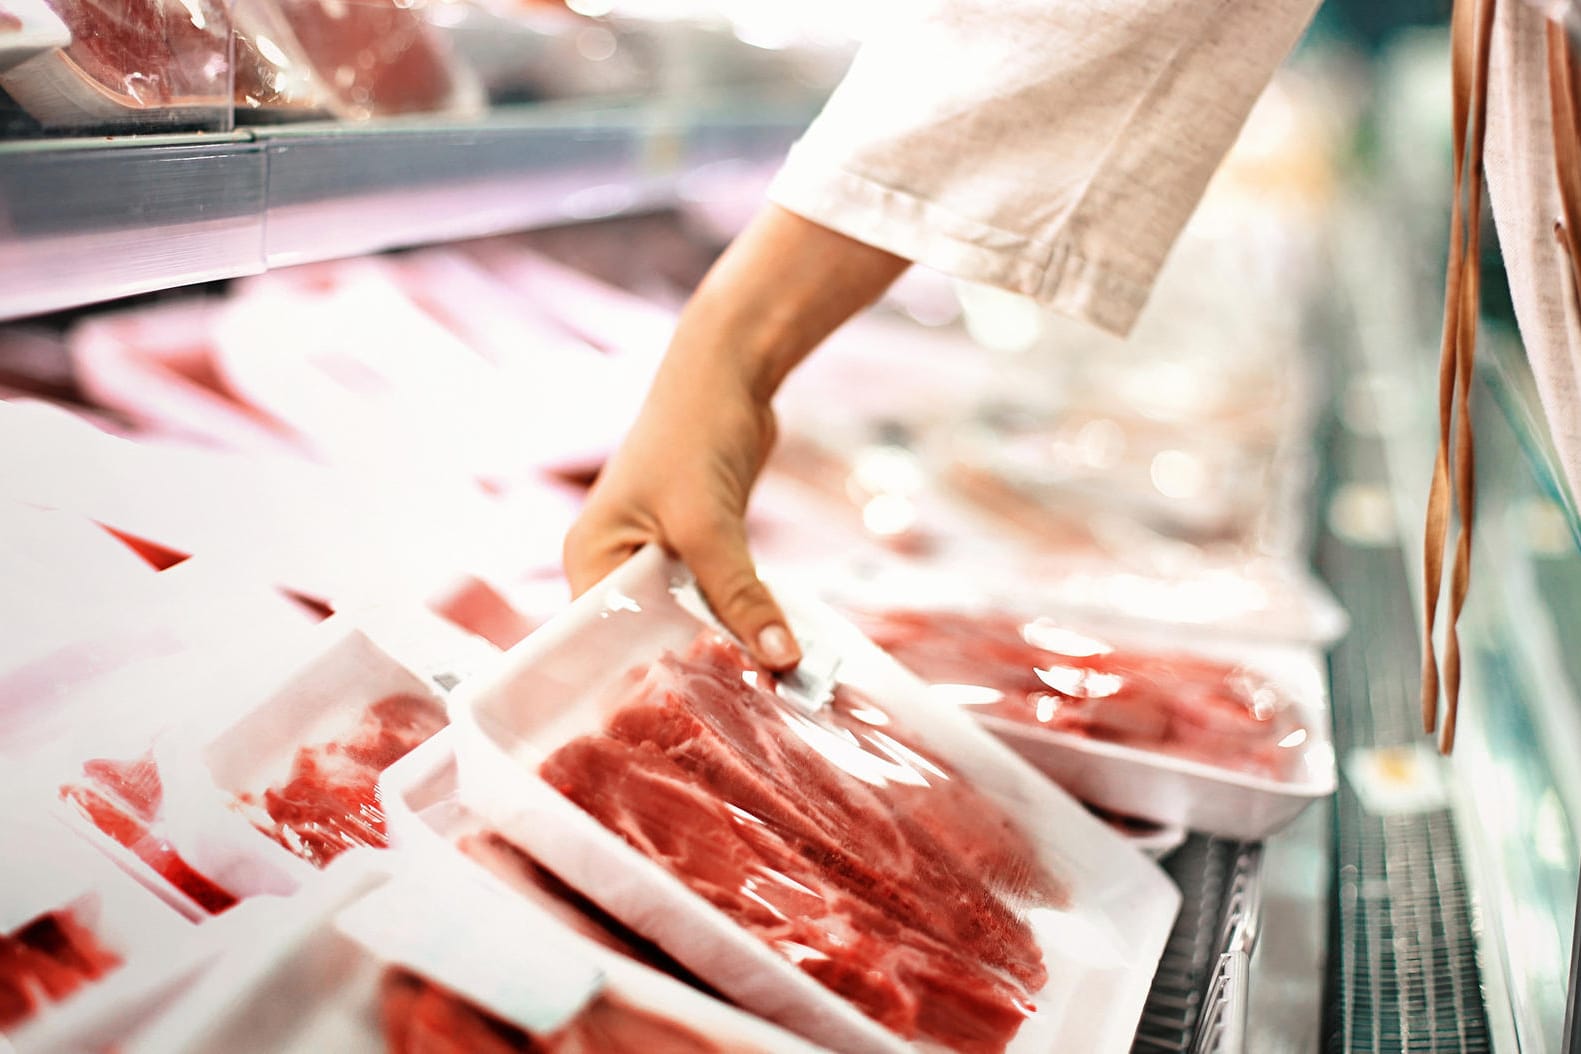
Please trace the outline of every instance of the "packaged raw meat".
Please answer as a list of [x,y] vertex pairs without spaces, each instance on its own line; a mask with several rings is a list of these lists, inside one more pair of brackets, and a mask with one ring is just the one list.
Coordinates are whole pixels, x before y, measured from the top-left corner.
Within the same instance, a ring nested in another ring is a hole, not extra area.
[[354,847],[383,848],[387,836],[376,783],[382,771],[444,724],[444,707],[433,690],[364,635],[335,617],[293,642],[266,668],[242,665],[166,681],[166,729],[154,736],[152,753],[126,761],[92,756],[61,790],[73,824],[116,863],[189,918],[205,919],[251,897],[294,894],[329,861]]
[[955,588],[953,602],[926,599],[927,584],[918,580],[915,593],[895,606],[850,600],[845,605],[872,640],[933,685],[935,697],[972,715],[1044,772],[1087,802],[1123,815],[1245,839],[1263,838],[1333,789],[1335,776],[1324,679],[1319,656],[1305,649],[1163,632],[1159,628],[1048,617],[1024,597],[964,602]]
[[[171,441],[130,441],[105,434],[56,409],[40,405],[0,404],[0,496],[29,504],[73,511],[136,538],[233,568],[238,579],[274,585],[338,609],[378,603],[444,604],[476,579],[488,584],[558,563],[559,538],[575,504],[540,480],[525,481],[502,500],[492,500],[468,480],[447,472],[425,475],[419,465],[383,458],[354,470],[314,465],[297,458],[223,452]],[[28,454],[42,445],[53,451],[47,462]]]
[[505,656],[495,676],[462,685],[452,703],[463,798],[512,842],[741,1006],[839,1050],[1126,1050],[1179,897],[1151,863],[950,706],[929,700],[926,689],[832,613],[780,584],[777,593],[810,653],[839,659],[834,697],[817,708],[753,665],[715,628],[681,568],[650,547]]
[[384,0],[244,0],[236,6],[236,103],[243,120],[251,113],[263,118],[304,116],[321,111],[344,121],[412,113],[477,113],[485,102],[473,73],[456,60],[442,34],[427,21],[427,4]]
[[639,1009],[611,996],[599,996],[568,1025],[539,1037],[508,1023],[462,997],[407,970],[394,969],[383,978],[381,1016],[387,1050],[392,1054],[506,1054],[525,1051],[535,1054],[578,1054],[596,1051],[602,1054],[725,1054],[725,1050],[674,1019]]
[[321,627],[320,651],[263,694],[252,710],[213,739],[202,751],[202,762],[214,784],[257,829],[293,855],[320,869],[350,848],[387,846],[387,832],[377,783],[382,772],[445,725],[445,707],[435,691],[362,634],[332,620]]
[[131,760],[95,759],[84,762],[81,781],[64,785],[60,791],[62,799],[92,825],[124,848],[204,912],[215,916],[238,904],[238,896],[189,864],[158,830],[164,813],[164,790],[152,752]]
[[622,435],[638,405],[646,373],[626,369],[568,336],[551,344],[531,343],[532,331],[521,329],[516,353],[502,359],[497,344],[481,351],[466,342],[478,334],[468,327],[453,328],[412,300],[396,267],[373,261],[313,267],[306,276],[285,272],[249,280],[223,310],[213,333],[224,383],[324,460],[358,469],[398,464],[504,489],[545,469],[595,469]]
[[0,86],[46,128],[112,128],[126,131],[174,128],[221,130],[229,127],[231,84],[229,11],[216,0],[135,0],[122,4],[101,0],[50,0],[51,7],[70,34],[69,43],[38,53],[0,72]]
[[466,249],[484,268],[570,332],[610,354],[631,360],[650,374],[662,356],[675,325],[675,312],[515,244],[509,239],[491,239],[467,244]]
[[226,386],[216,366],[212,330],[218,305],[210,300],[191,300],[159,304],[121,312],[97,313],[72,328],[68,336],[74,373],[85,393],[99,405],[118,411],[138,426],[157,429],[174,436],[188,436],[230,449],[282,454],[303,452],[290,435],[272,420],[238,398]]
[[243,796],[243,803],[268,814],[253,820],[260,830],[313,865],[321,868],[345,850],[359,846],[382,849],[388,845],[384,813],[377,787],[382,772],[445,725],[444,707],[429,695],[395,693],[377,700],[362,711],[358,728],[346,738],[298,748],[287,780],[264,791],[261,797]]
[[0,933],[0,1032],[12,1030],[50,1003],[58,1002],[122,964],[119,957],[104,947],[69,907],[40,915],[8,933]]
[[677,1054],[812,1054],[814,1049],[759,1021],[608,953],[601,958],[557,923],[476,870],[396,855],[348,856],[332,864],[312,891],[253,916],[247,930],[233,929],[221,959],[175,1004],[124,1043],[126,1052],[270,1052],[287,1049],[359,1052],[406,1051],[668,1051]]
[[[100,1020],[135,1015],[148,998],[162,993],[189,963],[191,927],[115,869],[51,818],[8,812],[0,817],[0,845],[26,847],[26,852],[7,852],[0,860],[0,1043],[26,1054],[49,1049],[84,1049],[33,1042],[35,1038]],[[169,971],[160,964],[166,959],[173,965]]]
[[1023,619],[1013,615],[903,609],[855,613],[855,619],[872,640],[937,688],[946,689],[973,712],[1103,742],[1116,743],[1272,779],[1288,779],[1299,760],[1296,750],[1308,737],[1291,700],[1274,679],[1256,669],[1179,653],[1129,651],[1048,618]]
[[259,643],[281,644],[305,626],[288,601],[266,585],[203,560],[189,560],[157,574],[137,552],[97,525],[74,513],[29,507],[0,499],[0,533],[7,539],[0,566],[8,590],[0,625],[5,644],[0,664],[0,764],[13,774],[37,768],[40,800],[50,800],[59,781],[76,777],[84,757],[141,752],[160,723],[180,719],[168,709],[148,707],[148,698],[169,699],[179,678],[218,663],[242,675],[260,659]]
[[396,851],[434,858],[456,858],[458,853],[583,938],[701,991],[708,987],[650,941],[643,938],[540,865],[461,801],[450,731],[441,732],[389,769],[379,783],[388,819],[391,845]]

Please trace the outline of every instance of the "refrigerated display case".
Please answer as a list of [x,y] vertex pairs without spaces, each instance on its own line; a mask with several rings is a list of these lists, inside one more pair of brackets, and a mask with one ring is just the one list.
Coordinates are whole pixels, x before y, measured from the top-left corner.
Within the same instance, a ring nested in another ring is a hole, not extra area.
[[[1438,237],[1438,207],[1420,196],[1431,174],[1394,159],[1417,183],[1372,185],[1341,207],[1327,237],[1293,247],[1325,264],[1294,281],[1281,271],[1264,293],[1300,292],[1274,331],[1211,325],[1213,306],[1201,304],[1157,343],[1280,337],[1305,360],[1332,361],[1333,404],[1319,419],[1321,487],[1308,494],[1298,465],[1277,526],[1250,532],[1298,555],[1314,536],[1319,568],[1350,613],[1352,628],[1330,657],[1339,793],[1261,844],[1192,834],[1163,864],[1185,898],[1141,1016],[1133,1050],[1210,1051],[1305,1049],[1564,1050],[1566,1010],[1575,1000],[1573,935],[1581,822],[1577,664],[1565,643],[1581,573],[1581,522],[1548,450],[1516,346],[1490,340],[1476,398],[1484,485],[1475,597],[1466,619],[1468,674],[1459,748],[1447,764],[1415,748],[1415,533],[1426,476],[1434,277],[1411,249]],[[87,138],[14,137],[0,144],[0,319],[16,319],[126,296],[401,248],[556,226],[563,247],[584,230],[702,204],[710,180],[748,182],[772,166],[814,111],[843,51],[797,59],[749,47],[726,33],[562,21],[538,43],[592,55],[630,54],[631,65],[549,101],[506,101],[486,111],[249,124],[245,105],[219,130]],[[472,637],[410,645],[411,625],[391,625],[377,640],[420,658],[425,676],[445,691],[489,664]],[[965,324],[1020,378],[1050,379],[1050,347],[1005,347],[1004,315],[967,303]],[[447,610],[499,599],[500,582],[447,583]],[[496,72],[481,77],[496,101],[555,94]],[[1027,423],[1021,407],[993,405],[965,425],[1011,432]],[[920,448],[882,428],[890,470]],[[927,295],[900,293],[898,314],[929,317]],[[1380,216],[1408,216],[1410,239],[1391,239]],[[1065,373],[1057,377],[1067,393],[1107,382]],[[1090,362],[1124,372],[1097,347]]]

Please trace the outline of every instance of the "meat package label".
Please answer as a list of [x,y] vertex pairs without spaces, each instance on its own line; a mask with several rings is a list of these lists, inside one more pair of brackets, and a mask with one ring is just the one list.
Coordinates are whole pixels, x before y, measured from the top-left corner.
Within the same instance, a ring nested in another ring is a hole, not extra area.
[[568,936],[530,914],[501,891],[458,875],[452,878],[401,874],[341,912],[335,923],[340,931],[386,962],[403,966],[534,1035],[552,1033],[571,1021],[604,987],[603,971]]

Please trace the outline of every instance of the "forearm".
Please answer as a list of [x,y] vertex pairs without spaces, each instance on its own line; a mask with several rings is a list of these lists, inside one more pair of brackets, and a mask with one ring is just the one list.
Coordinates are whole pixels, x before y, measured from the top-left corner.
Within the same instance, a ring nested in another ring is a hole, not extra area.
[[769,401],[787,374],[838,326],[877,298],[907,267],[907,260],[851,239],[775,206],[766,206],[710,271],[683,312],[643,408],[622,445],[604,469],[565,545],[566,574],[579,594],[644,544],[659,541],[688,564],[717,615],[769,669],[784,670],[799,661],[800,651],[771,595],[757,577],[748,548],[744,519],[751,488],[768,455],[775,432]]
[[716,262],[681,315],[661,379],[685,384],[702,372],[717,376],[723,373],[740,383],[758,405],[765,405],[788,373],[842,323],[876,300],[910,264],[907,260],[828,229],[774,205],[766,205]]

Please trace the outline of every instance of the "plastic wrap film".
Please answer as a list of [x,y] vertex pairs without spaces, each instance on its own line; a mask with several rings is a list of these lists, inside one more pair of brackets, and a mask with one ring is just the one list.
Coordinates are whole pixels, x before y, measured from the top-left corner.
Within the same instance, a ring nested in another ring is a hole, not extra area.
[[0,85],[44,129],[109,131],[224,130],[230,128],[232,80],[230,14],[219,0],[137,0],[115,4],[102,0],[49,0],[49,7],[70,38],[60,46],[45,48],[0,72]]
[[[823,701],[752,663],[737,643],[709,624],[693,588],[672,565],[648,549],[522,645],[500,681],[478,685],[454,707],[463,799],[540,862],[734,1001],[834,1049],[1031,1051],[1057,1037],[1107,1050],[1126,1029],[1133,987],[1144,991],[1174,897],[1134,850],[952,708],[927,699],[926,689],[821,605],[791,603],[792,622],[809,650],[833,658],[840,675]],[[1098,969],[1072,963],[1058,937],[1068,926],[1088,934],[1104,949]],[[600,668],[588,682],[576,673],[597,655]],[[522,783],[524,761],[547,786]],[[1070,1002],[1078,988],[1092,995],[1092,1008]]]
[[823,713],[808,717],[776,695],[772,676],[748,662],[738,646],[706,630],[690,647],[649,667],[601,734],[569,743],[547,759],[540,770],[551,784],[793,963],[897,1034],[970,1052],[1004,1050],[1048,977],[1039,948],[1018,906],[1063,906],[1068,895],[1060,880],[1042,870],[1014,820],[913,744],[907,730],[877,704],[842,686]]
[[238,903],[238,896],[198,870],[181,855],[163,829],[164,788],[152,753],[128,760],[94,759],[84,763],[82,781],[62,786],[61,797],[95,827],[131,853],[208,914],[220,914]]
[[1253,668],[1193,655],[1128,650],[1046,618],[1023,619],[1012,615],[942,611],[894,610],[857,615],[857,621],[874,641],[958,703],[979,712],[1050,730],[1172,755],[1228,769],[1278,779],[1290,773],[1307,733],[1289,700],[1272,677]]
[[927,681],[934,699],[975,719],[1065,789],[1107,813],[1244,840],[1267,838],[1314,801],[1332,792],[1336,777],[1323,656],[1310,645],[1206,633],[1167,623],[1073,613],[1047,600],[1042,582],[1016,589],[979,583],[966,590],[957,578],[913,572],[857,584],[825,585],[824,592],[880,646]]
[[[161,899],[191,920],[206,921],[260,895],[292,895],[316,879],[316,872],[350,850],[387,848],[388,830],[379,781],[386,769],[445,726],[444,705],[418,678],[359,631],[348,631],[339,617],[317,627],[268,670],[230,691],[236,702],[189,713],[187,720],[154,734],[151,750],[130,759],[96,757],[83,763],[59,791],[68,823]],[[172,679],[200,686],[175,691],[202,695],[204,682],[218,679],[185,666]]]
[[216,952],[212,966],[148,1021],[119,1037],[118,1048],[133,1054],[159,1054],[171,1050],[221,1050],[241,1054],[294,1050],[473,1052],[508,1051],[608,1054],[625,1051],[682,1054],[814,1054],[814,1049],[774,1027],[572,933],[558,918],[453,852],[412,855],[357,852],[336,859],[310,887],[291,899],[250,903],[220,926],[203,930]]
[[293,759],[288,780],[263,792],[262,796],[244,795],[242,801],[250,813],[261,811],[267,815],[253,820],[259,829],[288,850],[321,868],[346,850],[358,847],[383,848],[388,845],[385,816],[377,783],[382,772],[445,725],[444,708],[435,700],[421,696],[397,694],[378,700],[363,711],[358,729],[345,739],[299,747]]
[[143,997],[161,993],[164,980],[191,962],[193,928],[154,899],[127,876],[52,818],[0,811],[0,843],[8,848],[0,857],[0,1048],[23,1052],[99,1050],[106,1044],[61,1038],[91,1018],[114,1023]]
[[411,113],[474,113],[482,110],[483,96],[471,73],[453,57],[446,39],[428,22],[429,4],[386,0],[245,0],[237,6],[237,57],[236,102],[239,112],[264,118],[323,113],[346,121]]

